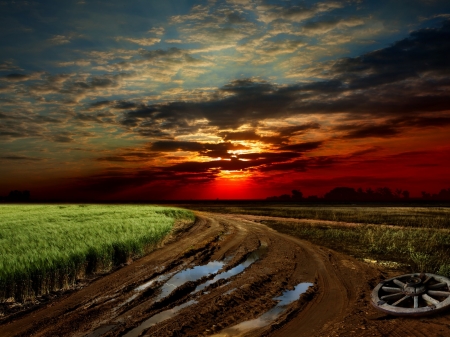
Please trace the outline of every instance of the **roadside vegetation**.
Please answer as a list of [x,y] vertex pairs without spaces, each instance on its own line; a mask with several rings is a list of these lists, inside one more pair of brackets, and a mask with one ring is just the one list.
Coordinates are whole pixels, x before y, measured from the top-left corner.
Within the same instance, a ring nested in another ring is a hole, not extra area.
[[261,222],[276,230],[362,259],[366,259],[389,266],[395,266],[412,271],[435,273],[445,276],[450,277],[450,208],[400,207],[387,207],[309,206],[266,206],[262,204],[258,206],[241,207],[237,206],[219,206],[201,207],[202,211],[281,217],[285,218],[308,219],[312,220],[299,222],[279,220],[261,220]]
[[450,229],[450,208],[444,207],[374,207],[352,206],[295,206],[284,204],[275,205],[271,204],[263,204],[255,206],[222,205],[216,206],[204,206],[196,207],[196,205],[190,206],[194,209],[211,212],[255,215],[266,216],[272,216],[288,218],[324,220],[368,224],[381,224],[410,227],[433,228],[446,228]]
[[90,274],[108,272],[114,267],[144,255],[154,249],[171,230],[176,221],[194,221],[194,216],[191,211],[170,207],[123,205],[1,205],[0,213],[0,302],[12,298],[18,301],[72,286],[79,280]]

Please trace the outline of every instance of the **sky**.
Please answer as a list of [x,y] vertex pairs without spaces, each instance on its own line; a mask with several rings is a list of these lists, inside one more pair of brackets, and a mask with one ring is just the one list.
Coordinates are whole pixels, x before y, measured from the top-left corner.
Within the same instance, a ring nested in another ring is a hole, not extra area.
[[354,0],[332,1],[256,0],[138,0],[14,1],[0,1],[0,195],[7,195],[10,190],[30,190],[33,199],[100,200],[207,199],[255,199],[300,190],[305,195],[322,195],[336,186],[369,188],[388,187],[408,190],[414,198],[424,191],[435,193],[450,186],[450,2],[437,0]]

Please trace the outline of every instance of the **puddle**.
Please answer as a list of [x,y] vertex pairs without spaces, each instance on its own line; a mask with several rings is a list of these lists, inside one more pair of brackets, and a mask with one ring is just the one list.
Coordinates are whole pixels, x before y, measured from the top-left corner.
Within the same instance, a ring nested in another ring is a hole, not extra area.
[[299,299],[300,295],[306,292],[309,287],[313,285],[313,283],[300,283],[292,290],[283,292],[283,294],[279,297],[273,299],[280,302],[277,305],[259,317],[255,319],[243,322],[229,328],[224,329],[219,333],[211,336],[218,337],[238,336],[244,333],[254,329],[261,328],[268,325],[275,320],[280,315],[285,311],[288,305],[295,301]]
[[113,313],[115,313],[121,308],[135,299],[145,290],[154,284],[160,282],[164,281],[170,278],[174,273],[170,273],[170,274],[161,275],[137,287],[133,289],[134,294],[121,303],[116,306],[113,310]]
[[87,335],[84,336],[86,337],[100,337],[104,334],[114,329],[118,325],[104,325],[106,326],[102,326],[95,330],[91,333]]
[[174,274],[172,273],[165,275],[161,275],[139,286],[134,289],[135,292],[141,292],[145,290],[151,286],[155,283],[159,282],[164,281]]
[[118,311],[121,308],[135,299],[144,291],[153,285],[168,280],[160,288],[161,292],[155,299],[156,302],[167,296],[174,290],[188,281],[195,281],[205,276],[217,273],[225,265],[225,261],[212,261],[205,265],[182,270],[176,273],[171,273],[159,276],[133,289],[134,294],[114,308],[114,313]]
[[217,275],[213,279],[201,284],[194,290],[193,294],[194,294],[204,289],[210,285],[222,279],[227,279],[238,274],[242,272],[252,264],[258,260],[259,260],[262,255],[264,255],[267,250],[267,246],[260,246],[258,249],[249,254],[249,255],[245,261],[237,266],[227,271]]
[[136,337],[140,335],[143,331],[158,323],[173,317],[182,309],[191,305],[197,303],[194,299],[185,303],[168,310],[159,313],[153,316],[145,321],[140,325],[123,336],[124,337]]
[[293,290],[289,290],[285,291],[280,297],[273,298],[275,299],[273,300],[280,301],[277,305],[278,306],[286,306],[299,299],[300,295],[306,292],[310,286],[313,286],[313,283],[308,283],[304,282],[306,283],[301,283],[296,286]]
[[234,289],[231,289],[224,293],[223,295],[228,295],[232,293],[236,290],[236,288],[232,288]]
[[[167,280],[160,288],[161,290],[154,302],[157,302],[171,294],[174,290],[187,282],[194,282],[204,277],[217,274],[225,265],[229,258],[227,258],[222,261],[212,261],[204,265],[182,270],[180,272],[162,275],[139,286],[134,289],[135,294],[131,296],[125,301],[120,304],[115,310],[134,300],[139,294],[156,283]],[[193,294],[220,280],[229,278],[242,272],[261,257],[267,250],[267,245],[263,243],[258,249],[248,255],[244,262],[226,272],[216,275],[213,279],[198,286],[191,294]],[[129,332],[124,336],[130,337],[139,336],[142,331],[162,321],[172,317],[180,310],[195,303],[194,299],[171,309],[165,311],[153,316],[134,329]]]
[[156,299],[156,302],[167,296],[174,290],[185,283],[191,281],[196,281],[200,279],[205,276],[215,274],[226,264],[222,261],[212,261],[205,265],[201,266],[196,266],[192,268],[183,270],[184,271],[179,272],[169,279],[161,288],[161,292]]

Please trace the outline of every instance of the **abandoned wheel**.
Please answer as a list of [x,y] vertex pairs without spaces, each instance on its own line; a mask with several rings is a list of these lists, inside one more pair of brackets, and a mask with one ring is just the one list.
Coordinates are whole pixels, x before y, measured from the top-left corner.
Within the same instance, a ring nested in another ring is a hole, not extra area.
[[430,314],[450,308],[450,279],[438,275],[426,273],[416,273],[414,274],[406,274],[382,281],[373,289],[371,297],[372,303],[377,309],[392,315],[403,316],[418,316]]

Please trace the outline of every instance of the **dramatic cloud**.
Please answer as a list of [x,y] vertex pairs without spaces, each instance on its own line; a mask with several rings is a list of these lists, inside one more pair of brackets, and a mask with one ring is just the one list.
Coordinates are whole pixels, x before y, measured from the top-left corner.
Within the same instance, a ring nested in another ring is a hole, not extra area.
[[44,159],[42,158],[32,157],[13,155],[9,155],[11,156],[0,156],[0,162],[1,160],[16,161],[40,161]]
[[97,3],[87,1],[79,6],[29,3],[33,10],[19,10],[20,5],[2,6],[0,13],[0,137],[3,146],[0,187],[5,190],[21,188],[32,190],[34,186],[48,186],[48,195],[63,188],[81,198],[93,196],[112,199],[129,198],[137,189],[146,197],[188,198],[185,187],[207,197],[213,197],[216,190],[241,188],[247,198],[277,195],[279,189],[303,188],[292,184],[302,184],[314,194],[329,190],[338,182],[370,185],[403,181],[402,188],[409,188],[413,194],[448,182],[448,135],[450,131],[450,5],[442,2],[420,2],[404,5],[386,1],[328,1],[312,3],[278,0],[180,2],[169,0],[163,7],[138,2],[118,5],[113,2],[100,12]]
[[144,46],[151,46],[160,42],[161,40],[162,39],[152,37],[144,38],[139,38],[121,37],[117,37],[116,40],[119,41],[125,41],[133,43]]
[[269,23],[276,20],[285,20],[299,22],[307,19],[312,18],[321,13],[331,11],[335,9],[341,8],[344,6],[338,2],[326,2],[318,3],[310,7],[304,6],[294,6],[289,0],[284,6],[268,5],[262,5],[257,7],[257,11],[259,15],[259,20],[260,20],[266,23]]

